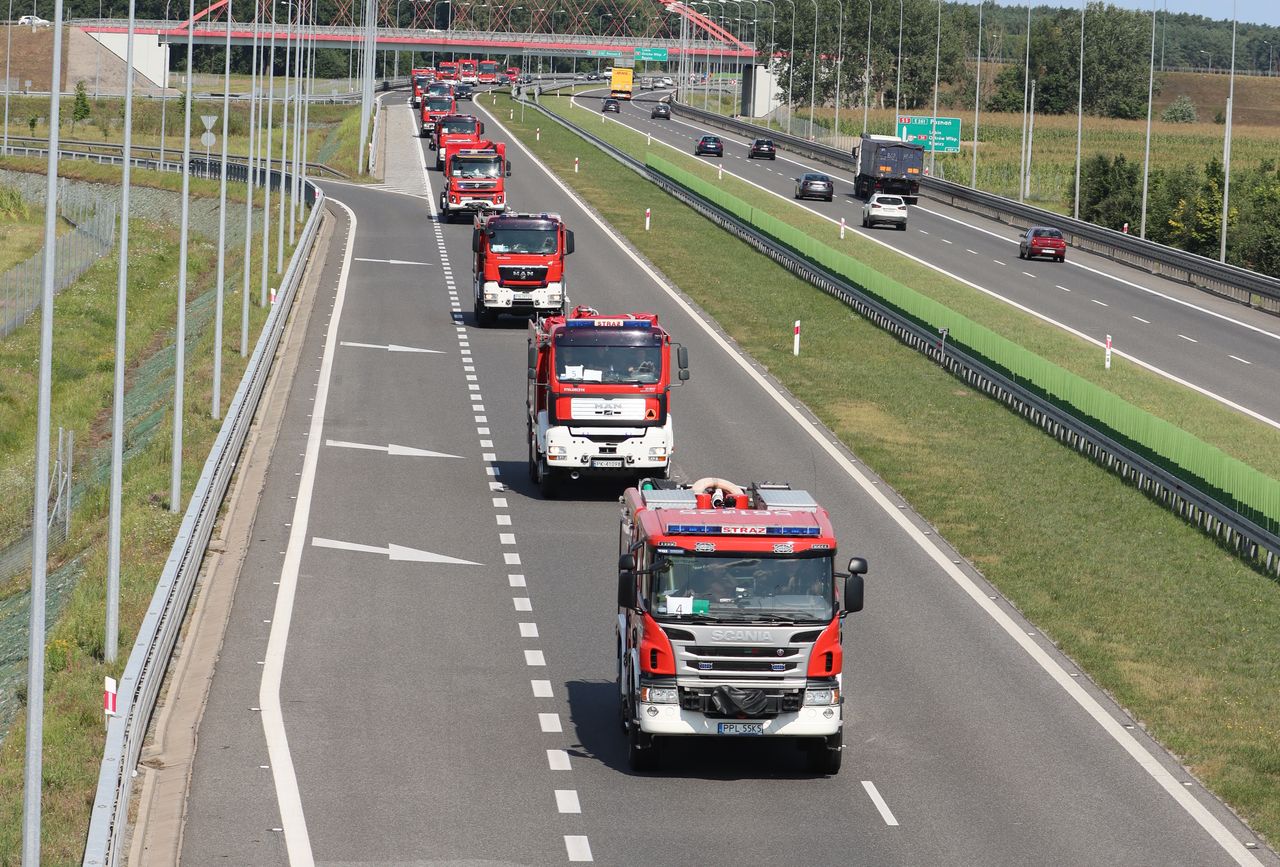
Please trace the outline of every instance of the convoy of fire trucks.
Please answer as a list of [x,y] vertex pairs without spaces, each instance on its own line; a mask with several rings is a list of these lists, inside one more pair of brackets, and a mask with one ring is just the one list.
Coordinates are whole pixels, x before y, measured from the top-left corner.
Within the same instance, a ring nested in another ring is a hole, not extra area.
[[842,626],[845,615],[863,608],[865,558],[851,557],[845,573],[836,572],[837,546],[829,514],[810,494],[784,484],[757,482],[745,486],[710,476],[685,485],[671,479],[675,443],[670,391],[689,380],[688,351],[671,337],[653,313],[604,314],[587,306],[570,307],[566,259],[574,250],[574,234],[558,214],[514,212],[507,199],[505,180],[511,173],[504,143],[484,139],[484,125],[476,116],[457,114],[450,83],[469,62],[456,67],[413,71],[413,98],[420,101],[421,133],[431,136],[443,182],[439,203],[442,219],[471,212],[475,324],[487,328],[502,314],[528,317],[526,414],[529,476],[547,500],[584,477],[633,481],[621,499],[615,636],[619,714],[631,769],[645,772],[658,767],[665,742],[682,737],[790,738],[802,748],[813,773],[838,774],[843,754]]

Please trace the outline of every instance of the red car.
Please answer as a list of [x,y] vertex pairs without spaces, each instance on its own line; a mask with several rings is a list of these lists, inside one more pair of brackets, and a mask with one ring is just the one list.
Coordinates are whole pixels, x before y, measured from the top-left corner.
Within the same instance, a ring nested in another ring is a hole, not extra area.
[[1019,239],[1019,259],[1026,259],[1042,256],[1048,256],[1059,262],[1064,262],[1067,245],[1062,232],[1058,229],[1046,227],[1030,227]]

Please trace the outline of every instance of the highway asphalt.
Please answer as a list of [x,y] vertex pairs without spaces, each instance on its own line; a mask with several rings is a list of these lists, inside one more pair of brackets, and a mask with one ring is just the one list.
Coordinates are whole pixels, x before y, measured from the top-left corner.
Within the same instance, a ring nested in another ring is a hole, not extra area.
[[[692,118],[650,119],[651,108],[663,91],[641,92],[635,101],[622,103],[620,115],[605,115],[689,156],[702,134],[717,134],[725,143],[725,156],[698,158],[793,202],[795,178],[805,171],[821,171],[836,180],[836,200],[796,202],[832,222],[833,238],[840,218],[846,219],[847,231],[856,232],[970,283],[979,289],[1101,345],[1111,334],[1115,351],[1207,391],[1280,428],[1280,392],[1269,384],[1280,381],[1280,318],[1080,250],[1069,250],[1066,263],[1018,259],[1017,231],[1010,226],[924,198],[909,210],[909,227],[904,233],[889,226],[861,229],[862,201],[854,196],[852,174],[781,150],[776,160],[748,159],[749,138],[702,125]],[[575,98],[585,109],[598,110],[604,91],[591,90]],[[544,97],[553,110],[556,99]]]
[[[328,256],[266,485],[199,736],[183,837],[183,864],[551,864],[591,860],[605,864],[1057,865],[1280,864],[1270,850],[1246,850],[1255,837],[1052,647],[889,490],[707,324],[515,145],[509,199],[520,210],[560,212],[577,234],[570,270],[573,300],[607,311],[652,310],[692,355],[692,380],[673,394],[677,477],[789,480],[830,508],[844,557],[863,554],[870,561],[866,610],[846,621],[846,758],[839,777],[814,777],[791,745],[768,741],[688,742],[669,752],[661,773],[628,772],[617,718],[613,635],[619,485],[585,484],[558,501],[542,501],[526,475],[524,322],[478,330],[470,317],[470,226],[434,222],[431,201],[440,176],[422,169],[426,144],[412,136],[409,109],[391,107],[387,182],[372,188],[326,182],[340,227]],[[487,117],[488,135],[506,138],[499,120]]]

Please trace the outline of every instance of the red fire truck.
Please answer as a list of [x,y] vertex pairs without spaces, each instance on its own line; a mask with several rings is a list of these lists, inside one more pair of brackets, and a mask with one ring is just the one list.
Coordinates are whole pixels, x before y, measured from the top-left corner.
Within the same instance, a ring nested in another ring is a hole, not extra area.
[[447,222],[457,212],[500,212],[506,210],[505,179],[511,175],[511,167],[506,157],[505,143],[482,140],[472,147],[447,153],[444,169],[445,187],[440,194],[440,209],[443,220]]
[[458,78],[461,83],[475,85],[478,81],[478,73],[476,60],[468,58],[458,60]]
[[498,61],[489,59],[479,61],[477,77],[479,84],[483,85],[487,84],[495,86],[498,82],[498,77],[500,69]]
[[[591,308],[577,307],[569,315],[536,319],[530,323],[528,407],[529,473],[547,499],[556,496],[562,483],[585,475],[668,476],[673,447],[673,424],[669,408],[670,388],[689,379],[687,348],[673,343],[654,315],[646,312],[604,317]],[[676,367],[673,371],[671,349],[675,346]]]
[[574,252],[574,236],[557,214],[505,214],[477,217],[473,231],[473,270],[474,308],[477,324],[486,328],[502,313],[539,316],[563,314],[568,302],[565,257]]
[[438,96],[429,94],[425,96],[420,112],[420,137],[430,137],[440,119],[456,112],[456,102],[452,96]]
[[507,84],[515,84],[520,74],[520,68],[512,66],[506,69],[505,76]]
[[653,770],[658,764],[662,738],[685,736],[794,738],[807,752],[810,768],[817,773],[838,774],[843,750],[842,625],[844,614],[862,610],[866,560],[852,557],[845,575],[835,573],[836,541],[828,513],[808,493],[785,485],[758,483],[745,488],[718,478],[703,478],[688,486],[647,479],[623,494],[616,627],[620,713],[632,769]]
[[454,114],[441,117],[434,129],[431,146],[436,151],[436,168],[442,170],[446,161],[446,152],[464,149],[475,149],[479,144],[484,131],[484,124],[473,115]]
[[458,64],[453,61],[441,61],[438,65],[438,70],[437,79],[443,81],[458,81]]
[[430,68],[420,68],[411,70],[412,97],[411,98],[412,105],[416,108],[420,107],[422,97],[432,78]]

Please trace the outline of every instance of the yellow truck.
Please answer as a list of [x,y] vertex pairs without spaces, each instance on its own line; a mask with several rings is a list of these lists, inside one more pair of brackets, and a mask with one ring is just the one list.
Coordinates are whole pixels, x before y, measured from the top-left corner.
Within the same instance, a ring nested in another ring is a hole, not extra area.
[[633,82],[633,69],[628,67],[621,67],[615,66],[611,73],[611,98],[631,100],[632,96]]

